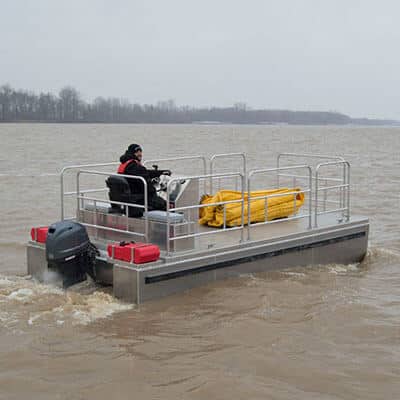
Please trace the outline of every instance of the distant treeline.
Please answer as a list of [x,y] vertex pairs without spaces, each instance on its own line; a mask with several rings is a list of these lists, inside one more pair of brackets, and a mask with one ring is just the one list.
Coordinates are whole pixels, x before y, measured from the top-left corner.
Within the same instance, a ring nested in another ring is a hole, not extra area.
[[84,101],[79,93],[75,88],[68,86],[62,88],[58,94],[46,93],[37,94],[27,90],[16,90],[8,85],[2,85],[0,89],[0,122],[25,122],[100,123],[225,123],[248,124],[306,124],[315,125],[359,123],[373,125],[392,124],[396,121],[371,120],[367,119],[353,119],[346,115],[335,112],[296,111],[282,110],[256,110],[250,109],[243,103],[238,103],[230,107],[195,108],[186,106],[177,107],[173,100],[159,102],[155,105],[140,105],[123,99],[98,97],[92,102]]

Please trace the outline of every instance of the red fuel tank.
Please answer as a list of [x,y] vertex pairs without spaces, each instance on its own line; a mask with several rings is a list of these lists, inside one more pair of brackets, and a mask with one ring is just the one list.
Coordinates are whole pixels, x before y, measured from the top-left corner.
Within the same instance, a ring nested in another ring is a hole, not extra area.
[[107,250],[109,257],[120,260],[132,263],[139,264],[151,262],[158,260],[160,256],[160,250],[158,246],[153,244],[145,243],[128,243],[122,242],[118,244],[110,244],[107,246]]
[[32,240],[41,243],[45,243],[47,238],[48,228],[49,227],[33,227],[31,230],[31,236]]

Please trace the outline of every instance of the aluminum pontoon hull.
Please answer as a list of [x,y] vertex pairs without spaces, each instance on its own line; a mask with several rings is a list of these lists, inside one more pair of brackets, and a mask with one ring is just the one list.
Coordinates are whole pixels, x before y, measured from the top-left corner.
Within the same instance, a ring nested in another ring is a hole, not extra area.
[[[165,256],[155,263],[136,265],[109,259],[105,257],[98,257],[96,267],[98,280],[104,283],[113,285],[113,292],[116,297],[128,302],[139,303],[176,293],[220,279],[246,274],[304,266],[321,265],[334,263],[345,264],[361,262],[367,251],[369,226],[368,218],[353,216],[349,222],[331,223],[328,219],[323,227],[306,230],[300,229],[289,234],[282,228],[286,223],[277,224],[276,230],[271,226],[259,227],[270,231],[269,238],[259,240],[244,241],[243,243],[221,249],[212,249],[167,257]],[[29,274],[41,281],[46,281],[48,276],[44,246],[30,241],[27,251]]]

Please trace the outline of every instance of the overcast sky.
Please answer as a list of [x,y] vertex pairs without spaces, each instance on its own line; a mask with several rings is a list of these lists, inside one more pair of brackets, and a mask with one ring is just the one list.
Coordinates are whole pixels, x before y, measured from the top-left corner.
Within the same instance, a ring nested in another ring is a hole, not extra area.
[[340,111],[355,117],[361,116],[400,119],[399,99],[400,95],[400,2],[393,0],[183,0],[0,0],[0,84],[8,83],[16,88],[56,92],[66,84],[75,86],[87,101],[99,96],[123,97],[138,103],[151,103],[171,98],[179,105],[206,106],[210,105],[225,106],[242,101],[254,108]]

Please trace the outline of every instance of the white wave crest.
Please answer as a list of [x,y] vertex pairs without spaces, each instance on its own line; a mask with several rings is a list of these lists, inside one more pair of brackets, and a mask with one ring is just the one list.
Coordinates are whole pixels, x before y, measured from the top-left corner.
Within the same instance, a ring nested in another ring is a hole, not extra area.
[[64,290],[55,286],[40,284],[34,281],[14,276],[0,276],[0,299],[1,305],[0,320],[5,327],[10,325],[32,326],[43,324],[50,326],[61,327],[65,324],[78,325],[86,325],[111,316],[116,313],[132,309],[134,305],[121,303],[110,294],[97,289],[93,284],[89,293],[89,284],[70,290]]

